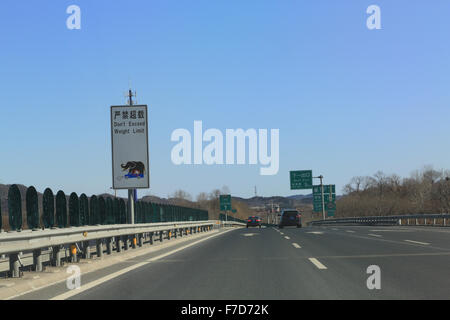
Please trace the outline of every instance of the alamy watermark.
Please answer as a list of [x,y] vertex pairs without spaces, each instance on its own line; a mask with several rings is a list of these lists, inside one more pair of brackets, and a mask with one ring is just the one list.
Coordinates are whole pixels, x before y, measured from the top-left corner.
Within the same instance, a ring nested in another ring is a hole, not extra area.
[[[248,164],[253,165],[261,164],[260,175],[277,175],[279,168],[279,129],[271,129],[269,138],[267,129],[248,129],[244,131],[243,129],[226,129],[224,142],[224,136],[220,130],[212,128],[203,132],[203,125],[202,121],[194,121],[194,130],[193,135],[186,129],[177,129],[172,132],[171,141],[178,142],[172,149],[171,156],[172,162],[176,165],[200,165],[204,164],[209,165],[242,165],[246,164],[247,153],[246,148],[248,141]],[[268,152],[269,146],[268,146],[270,138],[270,155]],[[204,142],[209,143],[203,148]]]
[[66,25],[69,30],[75,30],[73,29],[80,30],[81,28],[81,10],[79,6],[75,5],[71,5],[66,9],[66,13],[71,15],[67,18],[66,23]]
[[368,29],[371,30],[377,29],[377,30],[381,29],[381,10],[379,6],[377,5],[371,5],[367,8],[366,13],[371,15],[367,18],[366,24]]
[[370,275],[366,283],[367,287],[370,291],[375,289],[380,290],[381,288],[381,270],[379,266],[375,265],[372,265],[367,268],[366,273]]
[[78,266],[74,265],[71,265],[67,268],[66,273],[70,274],[66,281],[66,286],[68,290],[73,290],[81,288],[81,270]]

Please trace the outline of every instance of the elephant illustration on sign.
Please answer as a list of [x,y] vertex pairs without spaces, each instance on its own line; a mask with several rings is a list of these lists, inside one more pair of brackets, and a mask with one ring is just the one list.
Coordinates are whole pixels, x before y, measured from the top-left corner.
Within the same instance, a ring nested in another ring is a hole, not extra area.
[[121,169],[122,167],[123,171],[127,171],[128,169],[128,174],[125,175],[125,178],[143,178],[144,176],[145,170],[145,166],[142,162],[138,161],[129,161],[125,164],[121,164]]

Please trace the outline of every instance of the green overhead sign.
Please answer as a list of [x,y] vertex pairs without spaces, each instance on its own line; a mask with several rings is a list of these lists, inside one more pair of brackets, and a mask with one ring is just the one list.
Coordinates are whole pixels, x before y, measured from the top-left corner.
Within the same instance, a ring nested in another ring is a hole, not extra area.
[[290,182],[291,190],[306,189],[312,189],[313,185],[313,181],[312,170],[305,170],[301,171],[291,171],[290,174]]

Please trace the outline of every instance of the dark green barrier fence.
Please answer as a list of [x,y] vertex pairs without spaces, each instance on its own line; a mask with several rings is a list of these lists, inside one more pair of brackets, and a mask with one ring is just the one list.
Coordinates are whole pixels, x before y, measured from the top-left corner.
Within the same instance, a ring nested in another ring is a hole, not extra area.
[[60,190],[57,194],[56,197],[56,224],[58,228],[65,228],[67,225],[67,202],[66,197],[64,192]]
[[9,188],[8,195],[8,201],[9,221],[9,225],[11,230],[22,230],[22,204],[21,195],[17,185],[13,185]]
[[100,196],[98,199],[99,205],[99,224],[104,225],[106,224],[106,203],[104,198]]
[[54,195],[51,189],[47,188],[44,192],[43,197],[43,213],[42,220],[44,229],[45,228],[50,228],[54,227],[55,222],[54,215],[55,210]]
[[[128,223],[127,205],[124,199],[98,197],[94,195],[89,198],[83,193],[80,197],[75,193],[71,193],[67,200],[65,193],[61,190],[54,196],[53,191],[49,188],[45,189],[42,199],[42,216],[40,221],[39,212],[39,201],[38,194],[35,188],[31,186],[27,189],[25,197],[27,225],[29,229],[50,228],[56,227],[61,228],[89,225],[122,224]],[[165,204],[161,204],[139,201],[135,205],[135,223],[146,223],[208,220],[208,212],[204,210],[183,207]],[[8,197],[9,229],[13,231],[22,229],[22,197],[19,189],[17,185],[13,185],[9,188]],[[2,227],[2,222],[0,218],[0,228]],[[0,216],[1,218],[1,206],[0,208]]]
[[80,226],[80,218],[79,203],[79,199],[77,194],[72,192],[69,198],[69,212],[70,226],[77,227],[75,226]]
[[80,225],[82,226],[89,225],[89,202],[87,197],[84,193],[80,195],[79,201],[80,221]]
[[38,201],[38,197],[36,189],[32,186],[27,189],[26,196],[26,205],[27,219],[27,223],[28,229],[30,229],[35,230],[39,228],[39,220]]
[[125,224],[127,223],[126,210],[126,205],[124,200],[122,199],[121,198],[119,202],[120,212],[120,224]]
[[120,206],[119,199],[115,198],[114,198],[113,202],[113,206],[112,215],[113,213],[112,222],[114,224],[120,224]]
[[99,218],[99,204],[97,196],[93,195],[90,199],[90,212],[89,219],[90,225],[95,225],[99,224],[100,219]]
[[112,224],[113,214],[113,204],[112,199],[108,197],[107,199],[106,197],[105,203],[106,211],[106,215],[105,224]]

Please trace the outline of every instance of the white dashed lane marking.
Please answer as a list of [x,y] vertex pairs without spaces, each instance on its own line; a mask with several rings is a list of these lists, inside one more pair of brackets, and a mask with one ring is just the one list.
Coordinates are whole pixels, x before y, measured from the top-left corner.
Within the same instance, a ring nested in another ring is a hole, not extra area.
[[299,249],[300,248],[302,247],[300,245],[296,243],[292,243],[292,244],[294,247]]
[[327,267],[322,264],[322,263],[315,258],[309,258],[309,259],[318,269],[323,270],[327,269]]
[[285,239],[289,240],[290,238],[291,237],[285,236]]

